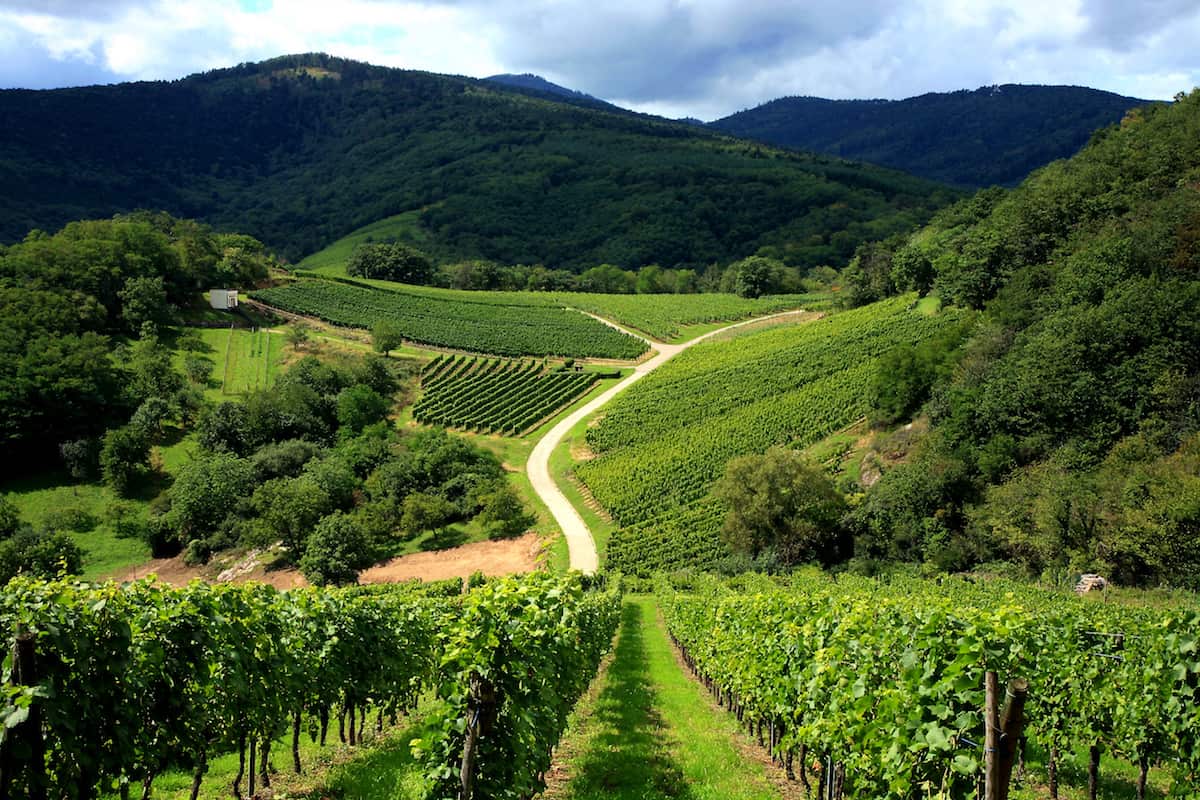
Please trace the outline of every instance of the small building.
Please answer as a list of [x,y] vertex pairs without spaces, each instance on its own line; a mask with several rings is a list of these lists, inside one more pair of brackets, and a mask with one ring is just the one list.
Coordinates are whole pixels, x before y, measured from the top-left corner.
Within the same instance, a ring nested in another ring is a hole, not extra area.
[[213,289],[209,293],[209,298],[210,304],[213,309],[226,310],[238,308],[238,294],[237,290]]

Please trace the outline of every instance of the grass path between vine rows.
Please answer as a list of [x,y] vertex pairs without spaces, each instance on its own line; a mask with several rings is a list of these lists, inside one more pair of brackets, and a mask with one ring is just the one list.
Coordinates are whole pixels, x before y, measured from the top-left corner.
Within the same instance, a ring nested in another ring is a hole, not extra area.
[[547,791],[542,796],[548,800],[655,800],[660,797],[693,800],[778,800],[781,796],[768,781],[763,765],[743,758],[737,743],[738,732],[732,719],[716,710],[698,685],[681,670],[651,598],[632,597],[624,603],[619,636],[611,663],[573,714],[570,726],[557,752]]

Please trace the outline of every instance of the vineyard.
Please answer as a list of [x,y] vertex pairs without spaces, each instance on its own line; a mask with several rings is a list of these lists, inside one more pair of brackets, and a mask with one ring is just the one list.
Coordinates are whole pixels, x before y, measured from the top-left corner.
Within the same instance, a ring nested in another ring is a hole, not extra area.
[[[730,322],[792,309],[825,310],[832,304],[830,295],[808,294],[768,296],[753,299],[725,293],[679,294],[616,294],[573,292],[472,291],[409,285],[377,280],[356,278],[344,279],[348,285],[360,285],[446,302],[464,302],[494,305],[576,309],[607,318],[661,340],[676,338],[688,326],[719,322]],[[295,275],[331,279],[325,274],[298,270]]]
[[686,326],[735,321],[788,310],[824,310],[830,306],[830,297],[822,295],[791,295],[767,296],[756,299],[743,298],[733,294],[697,294],[693,295],[657,294],[633,295],[577,293],[557,293],[552,295],[563,305],[605,317],[664,341],[678,337]]
[[405,339],[421,344],[507,356],[554,356],[635,359],[647,350],[646,343],[578,312],[553,307],[508,305],[442,299],[420,294],[366,287],[358,284],[320,280],[305,280],[254,292],[252,298],[283,311],[316,317],[332,324],[349,327],[367,328],[384,319],[397,327]]
[[726,510],[715,498],[709,497],[645,522],[616,529],[609,540],[605,563],[606,569],[637,577],[647,578],[659,571],[669,572],[682,569],[715,569],[720,561],[730,553],[720,534]]
[[350,745],[360,743],[365,728],[409,711],[433,692],[431,731],[413,744],[425,767],[425,798],[454,798],[468,782],[478,798],[525,798],[537,791],[572,705],[587,686],[614,634],[620,606],[617,590],[585,589],[579,579],[534,575],[490,581],[461,596],[459,583],[279,592],[264,585],[194,584],[180,590],[149,582],[92,585],[17,579],[0,598],[0,621],[15,659],[6,663],[0,699],[0,788],[5,796],[95,798],[117,786],[136,786],[148,797],[155,778],[169,768],[194,772],[194,797],[214,756],[235,751],[246,768],[233,785],[235,797],[265,784],[271,742],[290,735],[295,771],[301,771],[298,743],[303,730],[325,743],[331,721]]
[[787,772],[827,797],[899,797],[975,798],[978,794],[985,757],[985,673],[1028,681],[1026,747],[1048,753],[1046,776],[1052,797],[1058,798],[1060,771],[1073,752],[1087,751],[1088,784],[1099,786],[1101,753],[1130,762],[1138,770],[1137,795],[1144,799],[1147,771],[1157,765],[1173,775],[1170,797],[1200,798],[1200,614],[1193,608],[1147,608],[1104,603],[1003,582],[975,584],[951,577],[934,582],[904,579],[882,584],[868,579],[803,576],[777,580],[754,575],[726,583],[702,576],[680,586],[659,578],[656,591],[668,628],[690,667]]
[[614,400],[600,424],[588,430],[588,442],[601,457],[580,466],[576,472],[597,499],[622,526],[643,523],[705,497],[731,458],[782,444],[805,446],[861,417],[867,410],[867,388],[878,357],[896,344],[921,341],[957,322],[959,315],[947,312],[931,317],[908,310],[912,297],[894,299],[806,324],[740,336],[729,341],[700,344],[688,350]]
[[422,396],[413,408],[414,418],[425,423],[486,433],[520,435],[585,393],[599,378],[598,372],[549,370],[543,362],[499,360],[462,357],[440,356],[428,364],[422,372]]

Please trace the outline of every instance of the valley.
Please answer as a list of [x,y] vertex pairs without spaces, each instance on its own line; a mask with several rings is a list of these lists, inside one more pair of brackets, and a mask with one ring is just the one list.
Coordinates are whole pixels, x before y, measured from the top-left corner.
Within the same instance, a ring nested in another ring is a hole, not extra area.
[[[728,117],[729,133],[818,148],[780,135],[801,112],[829,154],[794,151],[619,107],[528,74],[469,79],[305,53],[164,81],[46,90],[2,90],[0,237],[0,625],[0,798],[237,798],[578,799],[595,797],[1018,800],[1196,798],[1200,777],[1200,91],[1148,104],[1088,89],[1007,86],[882,103],[794,98]],[[926,178],[843,158],[842,153],[900,165]],[[838,113],[864,114],[856,141]]]

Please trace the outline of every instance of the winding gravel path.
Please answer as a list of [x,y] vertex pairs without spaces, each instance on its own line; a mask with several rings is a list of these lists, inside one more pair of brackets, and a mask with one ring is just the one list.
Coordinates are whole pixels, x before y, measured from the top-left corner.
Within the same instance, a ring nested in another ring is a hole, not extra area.
[[570,568],[592,575],[598,568],[598,557],[594,540],[586,524],[551,476],[549,466],[550,455],[572,428],[607,404],[611,399],[682,351],[711,337],[735,328],[776,318],[801,315],[808,312],[796,310],[749,319],[716,329],[685,343],[675,345],[656,342],[595,315],[596,319],[645,340],[657,352],[653,357],[636,365],[633,373],[560,421],[536,444],[527,462],[527,473],[535,490],[548,507],[562,531],[568,543]]

